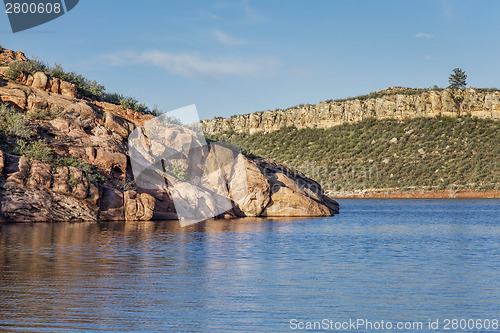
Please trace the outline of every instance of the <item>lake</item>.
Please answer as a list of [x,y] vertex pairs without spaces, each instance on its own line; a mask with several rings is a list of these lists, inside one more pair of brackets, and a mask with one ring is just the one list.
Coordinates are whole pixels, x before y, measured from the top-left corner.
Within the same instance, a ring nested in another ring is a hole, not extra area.
[[208,221],[182,229],[177,222],[46,224],[0,224],[0,332],[272,332],[336,330],[348,332],[397,331],[408,331],[451,332],[456,331],[479,332],[499,330],[500,308],[500,200],[339,200],[342,214],[329,218],[305,219],[245,219],[229,221]]

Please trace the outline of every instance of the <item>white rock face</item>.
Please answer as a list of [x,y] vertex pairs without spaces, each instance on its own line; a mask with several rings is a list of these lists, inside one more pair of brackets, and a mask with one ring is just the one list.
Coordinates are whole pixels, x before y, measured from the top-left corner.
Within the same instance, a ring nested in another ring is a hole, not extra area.
[[420,117],[455,116],[467,114],[481,118],[500,119],[500,92],[486,92],[471,88],[454,92],[448,89],[440,91],[423,91],[417,94],[410,94],[411,89],[405,88],[388,88],[383,91],[376,92],[373,96],[382,95],[379,97],[341,101],[326,101],[313,105],[307,105],[281,110],[258,112],[227,118],[217,118],[204,121],[203,127],[206,134],[214,134],[229,131],[252,134],[262,132],[272,132],[285,127],[308,128],[327,128],[347,123],[351,123],[371,118],[382,119],[404,119]]

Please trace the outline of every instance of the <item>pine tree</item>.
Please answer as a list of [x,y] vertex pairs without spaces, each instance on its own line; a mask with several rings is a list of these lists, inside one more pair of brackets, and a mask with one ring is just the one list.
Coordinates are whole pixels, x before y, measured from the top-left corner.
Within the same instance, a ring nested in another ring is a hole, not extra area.
[[467,76],[464,71],[463,71],[459,68],[455,68],[449,78],[449,88],[454,89],[456,89],[465,88],[467,84],[466,81]]

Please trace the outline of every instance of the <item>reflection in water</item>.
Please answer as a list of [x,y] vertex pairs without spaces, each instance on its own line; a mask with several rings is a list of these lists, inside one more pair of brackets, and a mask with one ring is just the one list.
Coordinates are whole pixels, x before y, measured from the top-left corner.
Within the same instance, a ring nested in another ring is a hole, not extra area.
[[213,220],[183,228],[176,222],[49,224],[0,224],[0,331],[47,332],[89,331],[110,332],[165,332],[288,331],[291,318],[306,320],[371,318],[375,320],[426,320],[430,318],[494,318],[499,307],[500,289],[498,269],[500,262],[500,204],[498,200],[427,201],[423,200],[347,200],[342,203],[343,213],[333,218],[313,219],[244,219],[233,221]]

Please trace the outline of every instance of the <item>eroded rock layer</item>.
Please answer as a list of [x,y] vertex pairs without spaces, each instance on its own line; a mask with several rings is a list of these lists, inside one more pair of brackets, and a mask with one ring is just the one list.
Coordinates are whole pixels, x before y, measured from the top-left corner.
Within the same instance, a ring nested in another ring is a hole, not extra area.
[[285,127],[308,128],[327,128],[343,124],[356,122],[371,118],[378,119],[404,119],[424,117],[471,115],[479,118],[500,119],[500,91],[487,91],[472,88],[455,91],[450,89],[438,90],[423,90],[417,93],[412,89],[390,87],[383,91],[377,92],[371,95],[381,97],[373,98],[355,99],[343,101],[326,101],[313,105],[307,105],[281,110],[268,111],[234,116],[230,118],[217,118],[204,121],[202,126],[207,134],[214,134],[232,131],[252,134],[262,132],[273,132]]

